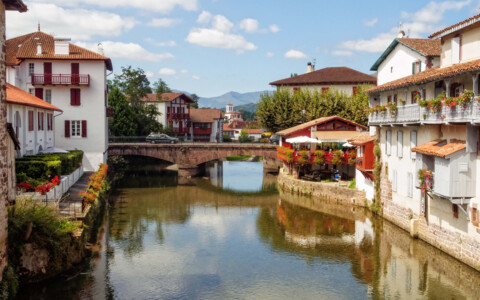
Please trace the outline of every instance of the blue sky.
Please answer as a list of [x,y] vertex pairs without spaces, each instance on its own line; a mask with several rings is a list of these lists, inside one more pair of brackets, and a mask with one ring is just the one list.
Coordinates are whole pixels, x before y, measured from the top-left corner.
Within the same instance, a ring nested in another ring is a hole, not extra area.
[[316,69],[332,66],[346,66],[368,73],[371,66],[396,35],[400,22],[411,37],[426,37],[437,30],[465,19],[480,12],[478,0],[450,1],[348,1],[224,0],[33,0],[24,2],[30,7],[28,13],[7,12],[7,38],[35,31],[40,21],[42,31],[59,36],[72,38],[72,42],[93,49],[101,41],[106,55],[112,58],[115,72],[120,71],[121,67],[130,65],[144,69],[152,82],[160,78],[164,79],[171,88],[192,92],[204,97],[217,96],[229,91],[247,92],[271,89],[269,82],[287,77],[292,73],[304,74],[308,61],[316,60]]

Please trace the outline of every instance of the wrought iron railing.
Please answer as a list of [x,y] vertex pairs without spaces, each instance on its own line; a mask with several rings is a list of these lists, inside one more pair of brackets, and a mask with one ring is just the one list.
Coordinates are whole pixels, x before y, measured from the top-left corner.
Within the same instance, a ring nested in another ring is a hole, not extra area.
[[31,74],[31,81],[32,85],[84,85],[88,86],[90,83],[90,76],[87,74]]

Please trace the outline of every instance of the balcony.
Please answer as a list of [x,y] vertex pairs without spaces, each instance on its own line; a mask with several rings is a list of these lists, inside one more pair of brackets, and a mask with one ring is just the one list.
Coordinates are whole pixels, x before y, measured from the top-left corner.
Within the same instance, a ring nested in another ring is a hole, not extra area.
[[369,114],[369,125],[377,126],[388,125],[428,124],[464,123],[480,123],[480,105],[477,101],[473,101],[465,106],[459,105],[452,107],[442,106],[438,108],[438,112],[425,107],[421,107],[417,104],[407,105],[399,105],[398,110],[396,114],[391,114],[389,110],[381,112],[377,112]]
[[181,113],[167,113],[167,116],[168,120],[186,120],[190,119],[190,118],[189,114]]
[[90,76],[87,74],[31,74],[31,81],[32,85],[70,85],[85,86],[89,86],[90,82]]
[[172,128],[172,133],[175,134],[190,134],[190,127],[187,127],[183,128]]

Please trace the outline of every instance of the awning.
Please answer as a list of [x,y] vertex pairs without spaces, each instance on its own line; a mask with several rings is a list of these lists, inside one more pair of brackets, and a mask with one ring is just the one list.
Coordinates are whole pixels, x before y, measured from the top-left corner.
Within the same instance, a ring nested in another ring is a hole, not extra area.
[[438,140],[431,141],[418,146],[411,149],[411,151],[416,152],[423,154],[436,156],[438,157],[447,158],[451,155],[459,151],[466,149],[465,141],[453,139],[451,139],[449,143],[446,139],[436,139]]
[[317,140],[306,136],[301,136],[297,137],[286,139],[286,142],[290,144],[299,143],[319,143],[321,142]]
[[318,140],[322,143],[345,143],[350,139],[357,136],[361,135],[361,132],[355,131],[315,131],[317,132],[313,132],[313,133]]

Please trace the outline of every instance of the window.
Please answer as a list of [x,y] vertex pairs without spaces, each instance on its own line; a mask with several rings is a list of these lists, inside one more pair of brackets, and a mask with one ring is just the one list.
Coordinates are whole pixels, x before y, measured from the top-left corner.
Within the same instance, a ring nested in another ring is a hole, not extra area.
[[[411,131],[410,134],[410,149],[412,149],[417,146],[417,131]],[[410,158],[412,159],[416,159],[416,152],[412,151],[410,153]]]
[[393,72],[393,66],[391,66],[390,71],[392,74]]
[[34,131],[34,112],[33,110],[29,110],[28,113],[28,131]]
[[407,189],[408,197],[412,198],[413,196],[413,175],[410,171],[408,174],[407,172],[407,183],[408,187]]
[[322,94],[326,93],[330,90],[329,89],[328,87],[324,87],[321,89],[322,93]]
[[34,88],[30,88],[29,91],[29,92],[31,95],[35,95],[35,89]]
[[363,157],[364,150],[364,146],[360,146],[362,147],[358,147],[357,150],[357,157],[361,158],[362,157]]
[[47,114],[47,129],[48,131],[52,131],[53,129],[53,114]]
[[386,133],[386,153],[387,155],[391,155],[391,132],[392,134],[391,130],[387,130]]
[[70,136],[73,137],[81,137],[81,121],[77,120],[75,120],[70,122]]
[[461,37],[459,36],[457,36],[451,39],[451,62],[452,64],[456,64],[460,62],[460,53],[461,41]]
[[402,158],[403,156],[403,131],[397,131],[397,157]]
[[80,106],[81,103],[80,98],[80,89],[76,88],[72,88],[71,90],[70,88],[71,100],[71,105],[74,106]]
[[479,226],[479,220],[478,211],[477,207],[472,207],[471,210],[471,220],[473,225],[477,227]]
[[357,93],[357,87],[353,87],[352,90],[353,88],[353,95],[355,96]]
[[48,89],[45,90],[45,95],[44,100],[49,103],[51,103],[51,100],[52,90]]
[[391,103],[392,99],[392,97],[390,94],[387,98],[387,103]]
[[34,75],[34,63],[29,63],[28,68],[28,74],[30,77],[33,73]]
[[44,112],[38,112],[38,129],[39,131],[43,131],[44,129]]
[[397,105],[397,94],[394,94],[393,99],[394,104]]
[[413,91],[411,94],[411,104],[416,104],[417,102],[417,95],[420,93],[417,91]]
[[422,65],[421,61],[416,61],[412,63],[412,74],[415,74],[421,72]]
[[296,87],[294,87],[293,90],[294,93],[297,93],[299,89]]

